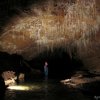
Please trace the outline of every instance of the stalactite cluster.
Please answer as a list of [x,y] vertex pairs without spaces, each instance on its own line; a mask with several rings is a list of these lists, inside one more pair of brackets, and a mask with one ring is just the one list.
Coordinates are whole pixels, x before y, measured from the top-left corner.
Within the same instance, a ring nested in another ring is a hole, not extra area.
[[[81,57],[80,58],[84,59],[84,55],[88,55],[94,52],[100,49],[100,47],[99,46],[95,48],[94,47],[96,39],[98,36],[100,28],[100,15],[97,6],[96,0],[74,0],[74,2],[71,1],[73,0],[61,0],[63,1],[55,0],[46,1],[42,4],[35,4],[31,5],[28,12],[23,11],[19,11],[22,13],[20,15],[13,17],[11,21],[6,25],[0,38],[0,50],[3,51],[7,52],[11,54],[16,53],[30,58],[35,56],[44,51],[49,50],[53,51],[54,48],[58,48],[61,47],[65,48],[71,57],[71,55],[72,50],[75,46],[77,49],[77,55]],[[97,40],[99,43],[100,45],[100,41]]]

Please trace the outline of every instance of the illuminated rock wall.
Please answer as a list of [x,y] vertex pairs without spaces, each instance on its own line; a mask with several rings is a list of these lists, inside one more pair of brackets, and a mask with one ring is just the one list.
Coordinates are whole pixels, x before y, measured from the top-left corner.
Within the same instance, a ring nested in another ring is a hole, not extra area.
[[[20,15],[13,17],[5,27],[0,38],[0,50],[3,51],[7,52],[11,54],[16,53],[21,55],[28,59],[30,59],[36,56],[44,51],[51,50],[53,51],[54,48],[58,48],[61,47],[65,49],[69,54],[71,56],[72,51],[74,47],[77,48],[77,54],[83,61],[85,65],[86,66],[90,66],[91,69],[91,65],[97,65],[94,63],[96,63],[100,62],[100,55],[99,51],[100,47],[100,31],[100,18],[98,2],[94,0],[71,0],[73,1],[67,0],[60,0],[52,1],[54,0],[49,1],[49,0],[42,3],[34,4],[30,6],[30,10],[27,12],[20,11],[21,13]],[[93,61],[97,61],[92,64],[91,61],[93,57]]]

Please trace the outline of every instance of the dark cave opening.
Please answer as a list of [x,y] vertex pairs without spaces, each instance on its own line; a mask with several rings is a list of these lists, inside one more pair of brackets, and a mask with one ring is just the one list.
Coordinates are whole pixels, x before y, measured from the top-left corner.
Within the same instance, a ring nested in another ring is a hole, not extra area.
[[72,76],[75,72],[76,71],[81,69],[82,67],[83,69],[83,64],[81,60],[77,57],[73,55],[72,58],[71,58],[67,52],[60,48],[58,49],[54,49],[54,50],[53,52],[49,51],[44,52],[35,58],[28,62],[32,68],[38,69],[41,70],[42,74],[43,77],[44,75],[43,71],[44,69],[44,65],[45,61],[48,62],[48,73],[49,71],[48,76],[50,78],[59,78],[57,79],[63,78],[67,78]]
[[4,72],[2,71],[7,71],[11,70],[16,72],[17,73],[24,72],[28,70],[28,69],[21,64],[21,60],[24,58],[22,56],[15,54],[13,54],[11,55],[5,52],[0,52],[0,73]]
[[[6,53],[0,52],[0,72],[7,70],[12,70],[16,72],[17,73],[21,73],[21,72],[26,74],[27,78],[29,77],[33,78],[34,76],[36,79],[38,75],[41,78],[45,77],[44,76],[44,62],[47,61],[48,63],[48,73],[49,71],[48,77],[51,78],[62,79],[70,77],[74,74],[75,71],[81,69],[83,66],[82,62],[76,57],[77,58],[73,57],[71,58],[66,51],[65,51],[61,49],[55,49],[53,52],[49,51],[43,52],[43,53],[39,55],[35,58],[29,61],[24,59],[23,57],[16,54],[10,55]],[[39,72],[41,73],[38,73]]]

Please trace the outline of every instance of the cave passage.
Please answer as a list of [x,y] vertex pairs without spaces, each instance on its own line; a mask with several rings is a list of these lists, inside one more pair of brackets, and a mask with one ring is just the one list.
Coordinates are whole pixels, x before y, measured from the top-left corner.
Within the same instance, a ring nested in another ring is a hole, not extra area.
[[73,55],[71,58],[67,52],[61,49],[55,49],[52,53],[51,51],[45,52],[43,53],[34,59],[28,62],[30,65],[31,66],[34,68],[41,70],[43,74],[43,69],[44,71],[43,67],[46,60],[48,62],[48,66],[49,78],[67,78],[72,76],[70,75],[73,75],[75,71],[81,69],[83,65],[81,60],[79,59],[75,56]]
[[[2,53],[1,51],[0,56],[0,62],[1,72],[7,70],[13,70],[17,72],[18,73],[22,72],[26,74],[29,74],[30,71],[32,74],[31,70],[34,69],[37,71],[38,69],[41,73],[40,76],[44,77],[44,64],[46,60],[48,63],[48,73],[49,71],[48,77],[51,78],[60,78],[62,79],[70,77],[75,71],[80,69],[82,66],[82,62],[76,57],[72,56],[72,59],[69,55],[69,54],[61,49],[55,49],[53,52],[49,51],[43,52],[43,53],[39,55],[35,58],[29,61],[25,60],[24,58],[20,56],[15,54],[11,55],[10,55],[6,53]],[[38,76],[38,72],[37,75],[35,72],[35,76],[36,75]],[[34,74],[34,70],[33,73]]]

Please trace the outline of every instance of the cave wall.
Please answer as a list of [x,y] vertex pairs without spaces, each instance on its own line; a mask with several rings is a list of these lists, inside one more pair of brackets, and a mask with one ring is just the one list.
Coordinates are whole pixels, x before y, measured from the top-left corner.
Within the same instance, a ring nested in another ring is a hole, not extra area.
[[[29,1],[21,0],[21,2],[17,0],[18,1],[14,0],[12,1],[14,2],[8,0],[3,1],[0,1],[1,7],[0,19],[1,21],[0,35],[1,33],[0,40],[0,51],[4,52],[8,52],[10,54],[14,54],[16,53],[23,56],[25,59],[29,60],[35,57],[41,53],[45,51],[51,50],[53,52],[54,48],[58,48],[60,47],[67,51],[70,56],[71,57],[72,57],[72,53],[74,50],[74,48],[76,48],[76,52],[75,52],[79,59],[81,59],[84,63],[85,67],[94,71],[100,71],[100,52],[99,54],[100,48],[100,11],[99,0],[64,0],[66,1],[61,0],[51,1],[47,0],[43,0],[43,2],[39,2],[41,1],[39,0],[36,2],[33,0]],[[3,6],[8,5],[5,7]]]

